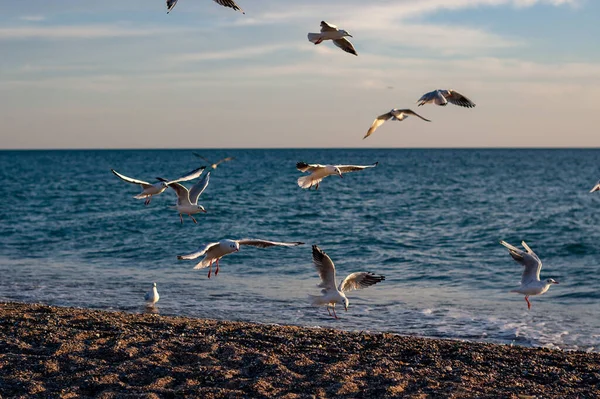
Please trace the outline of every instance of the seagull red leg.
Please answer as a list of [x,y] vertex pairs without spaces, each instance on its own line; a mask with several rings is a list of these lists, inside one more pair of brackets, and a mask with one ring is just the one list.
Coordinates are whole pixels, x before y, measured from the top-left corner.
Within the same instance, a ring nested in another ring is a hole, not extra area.
[[339,319],[338,318],[335,311],[335,307],[333,307],[333,314],[335,319]]
[[210,280],[212,270],[212,266],[213,260],[211,260],[210,263],[209,268],[208,277]]
[[197,224],[197,222],[195,218],[190,214],[187,215],[192,219],[195,224]]
[[529,311],[531,308],[531,304],[528,299],[528,296],[525,296],[525,299],[527,303]]
[[216,265],[215,276],[217,276],[219,271],[219,259],[216,260]]
[[178,215],[180,216],[181,224],[183,224],[183,218],[181,213]]

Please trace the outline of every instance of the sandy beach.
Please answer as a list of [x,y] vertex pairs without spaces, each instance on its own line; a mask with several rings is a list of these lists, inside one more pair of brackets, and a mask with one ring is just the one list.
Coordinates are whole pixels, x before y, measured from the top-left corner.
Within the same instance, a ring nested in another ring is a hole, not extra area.
[[2,398],[47,397],[71,398],[82,397],[116,398],[122,397],[164,398],[169,397],[234,398],[238,397],[331,398],[373,398],[396,397],[421,398],[447,397],[460,398],[600,398],[600,354],[409,337],[378,333],[345,332],[329,329],[307,328],[160,316],[155,314],[134,314],[16,303],[1,303],[0,308],[0,390]]

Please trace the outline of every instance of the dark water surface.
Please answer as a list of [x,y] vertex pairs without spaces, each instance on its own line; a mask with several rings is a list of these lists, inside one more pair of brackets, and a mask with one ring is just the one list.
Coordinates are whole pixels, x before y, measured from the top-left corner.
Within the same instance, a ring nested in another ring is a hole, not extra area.
[[[186,150],[94,151],[0,151],[0,299],[135,312],[143,310],[143,295],[156,280],[161,297],[157,306],[160,314],[330,327],[352,330],[390,331],[405,334],[600,351],[600,219],[598,215],[600,195],[587,193],[600,176],[600,150],[390,150],[201,150],[209,159],[232,155],[238,158],[212,172],[210,184],[199,201],[209,212],[198,216],[198,226],[187,217],[181,226],[177,213],[169,208],[176,200],[171,189],[155,198],[148,207],[132,197],[141,190],[112,176],[110,167],[128,176],[153,181],[154,176],[175,177],[202,164]],[[385,274],[386,280],[374,287],[350,293],[350,309],[338,321],[329,317],[325,309],[309,307],[306,294],[317,294],[318,276],[311,263],[311,247],[315,242],[334,259],[340,277],[361,270]],[[204,242],[247,237],[307,242],[304,247],[259,249],[247,247],[222,259],[220,275],[209,280],[205,270],[193,271],[194,261],[177,261],[176,255],[193,251]],[[542,278],[552,277],[561,283],[542,296],[532,297],[532,310],[528,311],[523,296],[507,292],[519,284],[521,268],[499,243],[500,238],[517,245],[524,239],[543,260]],[[295,169],[296,161],[369,164],[379,160],[378,168],[324,180],[319,191],[301,190],[294,182],[302,174]]]

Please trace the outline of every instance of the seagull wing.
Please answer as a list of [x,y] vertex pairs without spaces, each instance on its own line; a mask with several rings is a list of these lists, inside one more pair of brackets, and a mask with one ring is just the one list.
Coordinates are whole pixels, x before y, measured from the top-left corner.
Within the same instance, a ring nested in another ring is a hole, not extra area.
[[166,0],[167,10],[167,14],[174,8],[177,3],[178,0]]
[[327,290],[331,289],[335,289],[335,278],[336,280],[335,271],[335,267],[333,262],[327,254],[320,249],[317,245],[313,245],[312,248],[313,263],[318,272],[321,279],[321,283],[318,286]]
[[316,164],[308,164],[304,162],[297,162],[296,167],[299,171],[304,172],[313,172],[318,169],[324,168],[325,166],[326,165]]
[[213,0],[217,3],[225,7],[228,7],[241,12],[244,14],[246,13],[232,0]]
[[471,100],[461,94],[457,92],[452,90],[447,90],[448,94],[444,96],[447,100],[448,101],[453,104],[456,105],[469,108],[475,107],[476,104],[471,101]]
[[341,282],[338,288],[340,292],[346,292],[366,288],[377,283],[385,280],[385,276],[381,275],[377,275],[369,272],[357,272],[349,275]]
[[[205,165],[201,167],[196,169],[182,176],[177,179],[170,181],[167,182],[167,184],[170,184],[179,182],[192,180],[197,178],[202,174],[205,169]],[[164,181],[164,179],[158,178],[156,178],[162,181]]]
[[397,110],[403,113],[408,115],[412,115],[416,116],[421,119],[428,122],[430,122],[432,121],[421,116],[415,112],[410,109],[400,109],[402,110]]
[[358,55],[355,49],[350,41],[345,38],[341,38],[339,39],[333,40],[333,42],[336,46],[340,48],[346,52],[357,56]]
[[206,254],[212,247],[217,246],[220,244],[218,243],[210,243],[200,247],[198,250],[192,253],[184,255],[179,255],[178,254],[177,259],[182,260],[188,260],[195,259],[201,256]]
[[325,21],[321,21],[320,25],[321,27],[321,32],[333,31],[337,31],[338,29],[338,27],[334,25],[330,24]]
[[439,90],[434,90],[434,91],[427,93],[425,93],[417,102],[419,107],[430,102],[434,102],[436,104],[441,106],[445,106],[447,104],[448,100],[441,94]]
[[210,172],[208,172],[202,179],[190,188],[189,195],[189,199],[191,204],[197,204],[198,199],[200,195],[201,195],[208,185],[209,183],[210,176]]
[[142,185],[145,188],[152,186],[150,183],[143,181],[131,178],[123,175],[117,172],[113,169],[111,169],[111,172],[124,181],[129,183]]
[[233,157],[229,157],[222,159],[217,162],[216,162],[215,166],[217,166],[222,163],[230,161],[236,159]]
[[278,242],[265,240],[255,239],[242,239],[237,241],[239,245],[247,245],[256,247],[261,248],[266,248],[274,246],[283,246],[290,247],[294,246],[303,245],[303,242]]
[[393,116],[391,112],[388,112],[377,117],[374,121],[366,134],[363,138],[364,139],[370,136],[376,129]]
[[600,189],[600,181],[598,181],[598,183],[590,190],[590,194],[592,192],[599,191]]
[[189,197],[189,192],[187,188],[179,183],[173,183],[168,186],[175,190],[176,194],[178,198],[177,204],[180,205],[191,205]]
[[539,281],[540,271],[542,267],[542,263],[538,256],[530,249],[524,241],[522,243],[523,247],[528,251],[525,252],[503,241],[499,242],[508,249],[511,257],[525,268],[522,275],[521,285],[526,285],[533,281]]
[[206,158],[195,152],[193,152],[193,155],[201,159],[210,164],[211,164],[213,163]]
[[346,173],[351,172],[363,170],[367,168],[372,168],[377,166],[379,162],[377,162],[371,165],[336,165],[336,166],[342,173]]

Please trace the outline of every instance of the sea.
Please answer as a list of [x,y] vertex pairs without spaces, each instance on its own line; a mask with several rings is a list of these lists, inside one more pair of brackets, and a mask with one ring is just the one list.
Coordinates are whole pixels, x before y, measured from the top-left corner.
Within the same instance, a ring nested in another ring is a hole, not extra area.
[[[145,312],[144,295],[156,281],[160,297],[153,312],[170,315],[376,332],[594,352],[600,352],[600,193],[589,192],[600,176],[600,149],[192,149],[188,150],[100,150],[0,151],[0,300],[138,313]],[[147,206],[132,197],[140,192],[140,187],[120,180],[110,172],[111,167],[125,175],[152,182],[159,176],[171,179],[205,164],[191,153],[196,151],[213,161],[230,155],[236,158],[211,171],[210,183],[199,200],[208,213],[195,215],[198,225],[185,215],[183,225],[173,207],[177,199],[173,190],[164,191]],[[311,307],[306,295],[319,293],[319,277],[312,263],[311,247],[315,243],[335,262],[338,281],[354,271],[368,271],[386,276],[384,282],[349,294],[349,311],[337,308],[338,319],[329,316],[325,308]],[[246,247],[221,259],[219,275],[207,279],[207,269],[193,270],[195,260],[177,260],[177,255],[194,252],[200,245],[225,239],[255,238],[282,241],[301,241],[307,244],[290,248],[276,247],[264,249]],[[542,277],[558,280],[545,295],[531,297],[531,311],[521,295],[509,292],[519,285],[522,267],[511,258],[499,240],[518,245],[524,239],[543,261]],[[324,179],[318,191],[300,189],[295,182],[302,174],[295,167],[297,161],[328,164],[380,164],[375,168]]]

